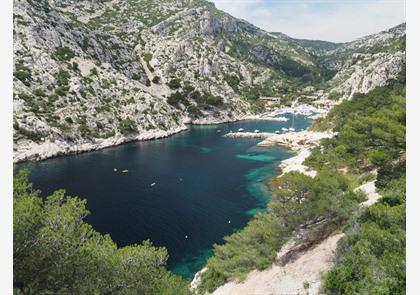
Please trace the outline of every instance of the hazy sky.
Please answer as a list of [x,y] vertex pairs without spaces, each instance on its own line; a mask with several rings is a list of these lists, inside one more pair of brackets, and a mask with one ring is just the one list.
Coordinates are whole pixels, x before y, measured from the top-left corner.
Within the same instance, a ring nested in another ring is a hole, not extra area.
[[339,42],[350,41],[360,37],[387,29],[405,21],[405,0],[399,0],[209,0],[215,3],[216,7],[236,17],[244,19],[267,31],[281,32],[295,38],[316,39]]

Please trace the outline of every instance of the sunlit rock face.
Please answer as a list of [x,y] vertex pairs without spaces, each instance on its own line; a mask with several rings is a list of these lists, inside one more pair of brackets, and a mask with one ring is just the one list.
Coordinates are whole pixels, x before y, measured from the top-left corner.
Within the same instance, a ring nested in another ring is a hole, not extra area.
[[[216,122],[231,121],[259,111],[258,96],[279,96],[294,100],[302,98],[307,88],[316,81],[319,86],[311,93],[327,95],[331,89],[349,97],[355,92],[365,92],[379,85],[383,85],[399,71],[405,61],[405,25],[349,43],[332,45],[328,50],[320,50],[280,33],[269,33],[216,9],[214,5],[205,1],[168,0],[164,1],[150,0],[129,1],[121,0],[98,1],[68,0],[32,1],[14,0],[14,160],[34,159],[110,146],[131,140],[142,139],[171,134],[185,128],[184,122]],[[323,74],[326,69],[334,73],[331,80]]]

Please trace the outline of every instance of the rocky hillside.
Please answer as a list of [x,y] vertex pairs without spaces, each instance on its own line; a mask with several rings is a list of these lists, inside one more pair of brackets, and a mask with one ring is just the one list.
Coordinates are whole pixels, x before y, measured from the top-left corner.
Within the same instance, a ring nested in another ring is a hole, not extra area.
[[[320,50],[311,41],[299,42],[283,34],[269,33],[216,9],[214,5],[203,0],[109,0],[95,1],[73,0],[14,0],[14,160],[41,159],[61,154],[101,148],[132,140],[166,136],[185,128],[185,123],[209,123],[235,120],[261,110],[260,96],[281,96],[287,103],[309,92],[325,96],[329,89],[348,95],[355,91],[368,89],[371,84],[384,83],[403,62],[404,52],[397,40],[404,40],[405,27],[367,37],[373,45],[366,48],[367,41],[357,41]],[[369,80],[358,81],[373,67]]]
[[378,86],[384,86],[388,80],[396,78],[405,65],[405,54],[406,26],[405,23],[388,30],[372,35],[364,37],[349,43],[345,43],[334,49],[327,51],[319,58],[320,62],[328,68],[337,72],[333,78],[327,83],[330,90],[330,95],[341,96],[348,98],[352,97],[355,92],[366,93]]

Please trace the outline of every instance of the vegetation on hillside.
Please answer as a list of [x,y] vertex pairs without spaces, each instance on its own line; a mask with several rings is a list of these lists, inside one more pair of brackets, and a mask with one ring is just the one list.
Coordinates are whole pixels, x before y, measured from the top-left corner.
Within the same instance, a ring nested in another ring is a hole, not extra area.
[[387,86],[378,88],[365,95],[358,95],[352,100],[344,103],[336,108],[325,120],[330,123],[340,132],[338,136],[331,140],[326,140],[322,145],[323,151],[319,150],[310,157],[307,162],[316,167],[321,165],[339,168],[345,166],[356,172],[376,169],[378,172],[376,186],[383,197],[379,202],[357,215],[346,231],[346,236],[341,242],[335,267],[326,275],[324,285],[325,292],[329,294],[405,294],[405,248],[406,244],[405,231],[405,202],[406,198],[405,187],[405,164],[406,160],[405,149],[405,76],[401,75],[397,80],[393,81]]
[[[274,260],[278,249],[294,234],[296,229],[308,228],[310,234],[305,237],[308,244],[316,242],[337,229],[344,230],[348,234],[341,244],[337,264],[327,275],[325,281],[325,292],[332,294],[403,294],[405,287],[405,100],[405,77],[403,73],[399,78],[390,82],[388,86],[380,87],[366,94],[358,94],[351,100],[343,103],[332,110],[328,116],[315,124],[314,129],[332,129],[339,134],[333,138],[323,140],[304,163],[319,171],[315,179],[297,172],[287,173],[280,177],[274,177],[271,182],[272,193],[268,212],[257,214],[243,230],[225,238],[224,245],[214,245],[214,256],[209,259],[207,265],[208,270],[202,274],[201,291],[213,291],[228,280],[243,279],[250,270],[267,268]],[[377,171],[376,185],[383,196],[379,203],[365,210],[359,210],[358,204],[363,201],[364,195],[354,192],[355,187],[375,177],[372,171]]]
[[349,218],[357,203],[364,199],[363,195],[349,191],[350,183],[345,177],[335,173],[324,172],[314,178],[295,172],[285,174],[279,178],[273,178],[271,183],[272,195],[268,212],[257,214],[251,222],[241,231],[225,238],[224,245],[214,245],[214,254],[207,263],[208,270],[202,276],[202,283],[199,288],[203,291],[212,291],[227,281],[233,279],[244,279],[247,273],[254,269],[263,269],[269,266],[274,260],[279,249],[292,235],[295,229],[301,225],[305,228],[311,228],[316,232],[316,236],[323,236],[338,228]]
[[393,180],[379,191],[384,196],[378,203],[365,210],[349,228],[346,232],[346,237],[341,241],[336,266],[325,276],[324,288],[327,294],[405,294],[405,251],[406,243],[405,222],[406,218],[405,211],[405,177],[402,176]]
[[331,139],[325,139],[319,147],[315,148],[305,163],[318,170],[327,167],[331,169],[347,168],[355,172],[361,172],[383,167],[401,159],[405,152],[405,77],[401,76],[398,80],[394,80],[387,86],[377,88],[366,94],[356,94],[353,99],[342,103],[334,108],[325,119],[321,120],[314,125],[314,129],[323,130],[331,128],[339,134]]
[[164,268],[168,257],[166,249],[155,247],[147,240],[139,245],[134,245],[118,248],[108,235],[101,235],[83,220],[89,213],[86,208],[86,201],[75,197],[66,196],[64,190],[60,190],[45,198],[40,198],[40,192],[33,189],[27,178],[27,171],[21,169],[14,178],[14,191],[13,195],[14,211],[13,234],[14,232],[13,255],[14,264],[13,271],[13,283],[15,294],[149,294],[189,294],[188,283],[182,279],[172,274]]

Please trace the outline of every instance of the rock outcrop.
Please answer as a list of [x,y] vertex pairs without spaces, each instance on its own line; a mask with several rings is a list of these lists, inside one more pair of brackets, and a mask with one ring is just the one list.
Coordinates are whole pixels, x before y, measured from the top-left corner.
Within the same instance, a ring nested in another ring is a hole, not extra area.
[[[333,46],[331,50],[317,51],[318,57],[310,47],[283,34],[268,33],[243,20],[239,20],[217,9],[213,4],[203,0],[142,0],[134,1],[112,0],[97,1],[77,0],[46,0],[40,1],[14,0],[14,161],[37,159],[111,145],[135,139],[149,138],[149,134],[169,134],[185,128],[185,122],[202,124],[234,121],[256,113],[262,109],[262,103],[257,100],[261,96],[279,96],[283,102],[299,99],[309,91],[312,99],[328,95],[330,88],[347,96],[357,91],[367,91],[393,77],[405,61],[404,50],[401,45],[405,36],[405,25],[354,42]],[[326,89],[312,89],[312,81],[322,81],[325,66],[334,64],[335,77],[325,85]]]

